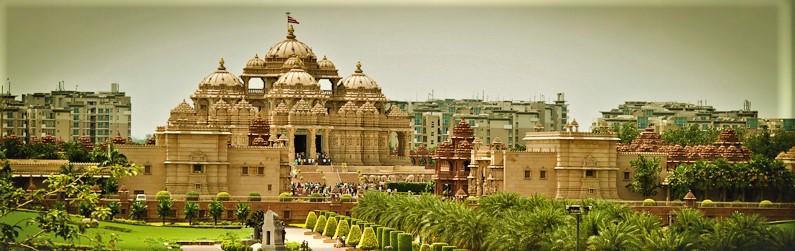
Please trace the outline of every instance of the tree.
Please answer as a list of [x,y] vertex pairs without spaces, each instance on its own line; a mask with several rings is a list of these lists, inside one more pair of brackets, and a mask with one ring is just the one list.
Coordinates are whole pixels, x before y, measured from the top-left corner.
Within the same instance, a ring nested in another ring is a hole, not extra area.
[[122,153],[118,151],[113,143],[109,143],[104,149],[101,147],[95,147],[90,155],[92,162],[99,163],[99,166],[105,166],[120,165],[125,166],[129,164],[127,157]]
[[11,139],[7,139],[2,141],[2,148],[4,152],[6,158],[13,159],[29,159],[30,155],[29,150],[27,146],[21,143],[21,141]]
[[692,126],[675,129],[671,129],[661,133],[661,138],[667,142],[668,144],[685,146],[704,145],[711,144],[716,141],[721,131],[714,127],[710,127],[704,130],[699,129],[699,125],[693,124]]
[[306,228],[310,230],[311,231],[313,230],[317,220],[316,214],[312,211],[310,211],[306,219],[305,224]]
[[257,210],[250,214],[247,220],[246,221],[246,227],[250,227],[254,229],[254,239],[261,239],[261,235],[262,225],[264,221],[264,212],[261,210]]
[[60,159],[61,157],[58,152],[58,148],[56,145],[50,144],[39,143],[35,143],[27,146],[29,153],[29,158],[34,159]]
[[318,219],[313,230],[315,232],[322,234],[324,229],[326,225],[326,217],[325,215],[321,215]]
[[113,220],[114,217],[120,213],[120,203],[115,201],[107,204],[107,207],[110,211],[110,216],[109,214],[110,220]]
[[[632,140],[636,138],[639,133],[637,126],[637,123],[633,122],[626,122],[622,123],[615,123],[611,125],[609,131],[615,133],[620,140],[620,144],[629,144]],[[600,128],[595,128],[591,131],[601,133],[605,133],[607,132]]]
[[589,250],[612,250],[616,251],[625,250],[640,250],[640,243],[639,230],[636,226],[625,221],[613,224],[608,225],[600,231],[598,235],[593,235],[589,237],[587,242]]
[[380,246],[379,245],[372,227],[366,227],[364,231],[357,247],[357,248],[365,250],[371,250],[376,249]]
[[333,239],[338,239],[345,236],[349,233],[350,229],[349,225],[347,220],[343,219],[338,222],[334,235],[333,233]]
[[183,213],[185,214],[185,218],[189,221],[189,225],[192,225],[192,220],[196,218],[198,216],[199,208],[196,202],[186,202],[184,205]]
[[[83,172],[67,174],[53,174],[44,181],[45,186],[29,192],[14,186],[13,178],[13,171],[5,158],[6,154],[12,154],[14,158],[25,157],[20,155],[24,150],[17,140],[4,140],[3,145],[5,154],[0,154],[0,214],[0,232],[4,233],[0,240],[0,247],[13,250],[20,249],[57,249],[48,236],[54,236],[70,243],[78,238],[86,238],[95,246],[99,248],[105,247],[107,241],[101,241],[112,239],[103,234],[88,236],[83,234],[85,230],[84,224],[77,221],[65,211],[66,204],[60,202],[53,207],[45,208],[44,199],[56,195],[62,195],[69,198],[69,206],[76,207],[83,203],[95,211],[109,212],[109,209],[100,207],[96,211],[99,199],[99,194],[91,192],[91,183],[86,181],[95,176],[106,175],[116,178],[135,175],[140,171],[140,167],[131,165],[94,166],[86,167]],[[20,209],[33,209],[38,211],[38,216],[30,221],[9,222],[6,217]],[[26,227],[27,234],[20,236],[23,223]]]
[[209,205],[209,212],[213,219],[214,223],[214,225],[217,225],[217,221],[222,215],[225,209],[222,203],[218,201],[211,201]]
[[235,213],[236,218],[242,223],[240,224],[245,224],[245,221],[248,217],[251,211],[249,205],[245,203],[240,202],[236,204]]
[[148,206],[142,201],[136,201],[131,205],[130,212],[130,217],[136,220],[141,220],[145,217]]
[[762,131],[755,134],[747,135],[744,139],[744,145],[755,154],[760,154],[768,158],[773,159],[782,151],[786,151],[795,146],[795,132],[787,132],[782,128],[772,133],[767,127],[763,127]]
[[63,157],[71,162],[76,162],[80,163],[91,162],[91,157],[89,154],[89,152],[84,149],[81,142],[75,141],[71,141],[62,143],[61,147],[63,151]]
[[336,230],[337,224],[337,218],[335,217],[329,217],[329,218],[326,223],[324,230],[322,234],[328,237],[333,237]]
[[639,194],[646,198],[656,195],[656,189],[661,186],[659,174],[660,174],[661,168],[659,164],[659,157],[654,157],[649,159],[641,155],[639,155],[637,159],[629,162],[634,171],[634,180],[625,187],[631,192]]
[[170,198],[163,197],[165,198],[160,198],[156,209],[158,213],[158,215],[162,220],[162,224],[165,225],[165,219],[166,217],[171,216],[172,210],[172,203]]

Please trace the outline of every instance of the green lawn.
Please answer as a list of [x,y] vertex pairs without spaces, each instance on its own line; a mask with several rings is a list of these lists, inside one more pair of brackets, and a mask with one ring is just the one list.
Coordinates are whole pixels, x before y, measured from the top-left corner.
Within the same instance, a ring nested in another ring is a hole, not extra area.
[[794,231],[795,231],[795,220],[790,220],[786,221],[782,221],[772,222],[773,225],[779,227],[783,229],[788,229]]
[[[107,240],[109,233],[116,233],[121,241],[116,246],[126,250],[143,250],[150,246],[145,243],[146,238],[152,238],[156,240],[160,238],[168,242],[174,242],[182,240],[220,240],[220,236],[230,232],[237,234],[241,238],[247,238],[253,234],[253,229],[249,228],[237,229],[207,229],[176,227],[148,226],[131,225],[109,222],[99,222],[100,228],[94,228],[88,229],[84,235],[93,237],[98,233],[103,234],[103,240]],[[0,220],[2,222],[13,224],[20,221],[24,222],[20,225],[24,228],[20,234],[20,239],[40,231],[33,226],[25,226],[24,219],[34,218],[37,214],[28,212],[14,212]],[[112,226],[125,228],[133,230],[131,232],[123,232],[110,230],[101,228],[103,226]],[[50,234],[44,237],[49,238],[55,242],[64,243],[63,239],[55,238]],[[74,242],[77,244],[89,245],[92,244],[83,238]]]

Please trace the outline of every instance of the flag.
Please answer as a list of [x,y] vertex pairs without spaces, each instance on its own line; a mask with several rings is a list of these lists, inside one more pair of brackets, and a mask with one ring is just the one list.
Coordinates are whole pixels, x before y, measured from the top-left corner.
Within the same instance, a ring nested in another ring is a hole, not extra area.
[[299,24],[299,22],[295,19],[290,16],[287,16],[288,20],[288,24],[289,23]]

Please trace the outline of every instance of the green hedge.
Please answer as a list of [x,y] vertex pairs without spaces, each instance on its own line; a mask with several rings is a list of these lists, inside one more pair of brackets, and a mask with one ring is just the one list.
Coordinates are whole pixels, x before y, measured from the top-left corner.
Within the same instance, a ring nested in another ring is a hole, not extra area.
[[370,250],[377,249],[379,245],[374,232],[372,228],[369,227],[364,230],[361,240],[357,248],[365,250]]
[[398,192],[406,192],[410,191],[415,194],[422,193],[433,192],[433,184],[430,182],[386,182],[386,187],[393,190],[397,189]]
[[389,246],[390,242],[390,233],[395,230],[391,228],[385,228],[382,233],[381,238],[380,248],[383,249],[385,248],[383,247]]
[[219,201],[229,201],[231,197],[229,193],[227,192],[219,192],[216,196],[216,200]]
[[159,201],[165,199],[170,199],[171,197],[171,193],[167,191],[158,191],[156,195],[156,199]]
[[398,234],[402,233],[404,232],[396,230],[391,232],[390,231],[389,242],[389,246],[393,247],[393,250],[397,250],[398,243]]
[[773,205],[773,203],[769,200],[765,200],[761,201],[758,205],[760,207],[772,207]]
[[431,250],[434,251],[442,251],[442,247],[449,245],[446,243],[435,243],[431,244]]
[[99,228],[111,230],[113,231],[126,232],[132,232],[132,229],[120,227],[114,226],[103,226]]
[[336,230],[337,225],[337,221],[336,217],[332,217],[328,219],[323,232],[323,235],[329,237],[333,237]]
[[317,218],[314,212],[310,211],[306,219],[305,224],[307,229],[313,230],[317,221]]
[[259,193],[253,192],[248,194],[248,201],[261,201],[261,195]]
[[331,238],[336,239],[337,239],[344,236],[347,236],[350,230],[350,228],[347,220],[343,219],[339,221],[335,232],[333,237]]
[[340,202],[352,202],[352,196],[349,194],[344,194],[340,196]]
[[200,195],[198,192],[192,192],[194,191],[186,193],[185,197],[185,201],[199,201]]
[[316,223],[315,227],[313,230],[314,232],[321,233],[324,229],[327,220],[325,215],[321,215],[318,219]]
[[441,250],[444,251],[451,251],[457,248],[454,246],[443,246]]
[[431,245],[427,244],[422,244],[420,247],[420,251],[431,251]]
[[359,242],[361,238],[362,234],[362,232],[358,225],[353,225],[350,230],[347,236],[346,240],[346,244],[350,245],[355,247]]
[[644,200],[642,204],[644,206],[656,206],[656,201],[652,199],[648,198]]
[[399,251],[413,251],[412,235],[407,233],[399,233],[397,236],[397,246],[396,250]]

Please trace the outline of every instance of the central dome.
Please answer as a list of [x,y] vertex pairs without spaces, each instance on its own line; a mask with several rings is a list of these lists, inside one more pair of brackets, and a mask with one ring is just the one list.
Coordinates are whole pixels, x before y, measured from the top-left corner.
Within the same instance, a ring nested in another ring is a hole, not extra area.
[[291,70],[281,75],[275,83],[276,86],[280,86],[285,85],[289,86],[300,85],[309,86],[314,85],[319,87],[319,86],[315,78],[304,70],[302,62],[299,58],[294,57],[293,65]]
[[270,48],[265,57],[268,58],[290,58],[293,54],[301,58],[316,58],[316,57],[311,48],[302,42],[295,39],[297,37],[293,34],[294,30],[291,25],[288,30],[288,34],[286,37],[287,39],[283,41],[276,44]]

